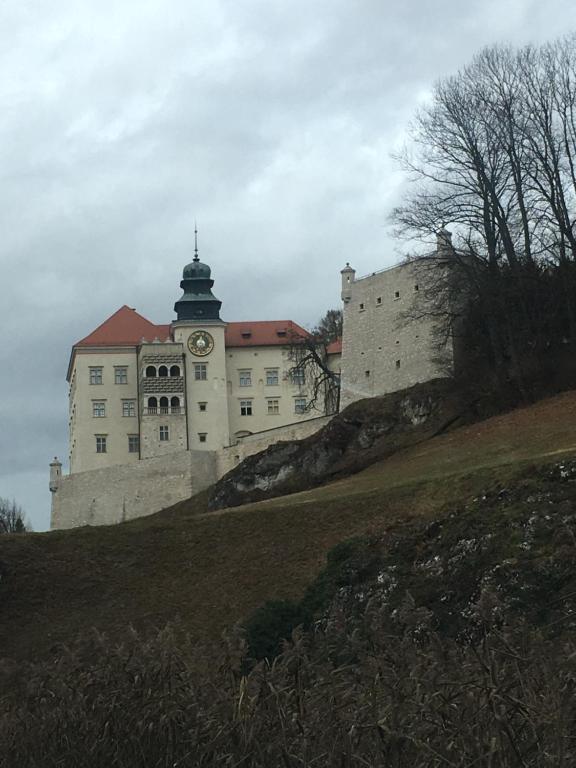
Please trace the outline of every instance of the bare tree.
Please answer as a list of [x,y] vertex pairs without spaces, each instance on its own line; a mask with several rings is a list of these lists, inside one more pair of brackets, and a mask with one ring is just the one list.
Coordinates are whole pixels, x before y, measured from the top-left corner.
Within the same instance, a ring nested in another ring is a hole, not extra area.
[[305,335],[293,334],[290,340],[289,357],[292,364],[288,372],[292,381],[301,387],[302,393],[306,395],[306,410],[319,410],[327,414],[336,413],[339,408],[340,386],[340,374],[330,367],[330,345],[342,338],[342,310],[328,310],[313,331]]
[[15,501],[0,497],[0,534],[13,533],[23,533],[31,530],[31,525],[27,523],[25,514],[21,507]]
[[[501,379],[513,381],[524,394],[527,381],[553,348],[563,341],[576,341],[576,39],[575,35],[540,48],[499,46],[484,49],[462,71],[436,84],[431,102],[418,114],[412,132],[412,143],[399,158],[414,183],[404,203],[392,213],[399,235],[427,242],[448,223],[455,229],[455,247],[451,252],[439,250],[419,257],[419,263],[427,273],[432,287],[426,311],[437,319],[444,334],[455,333],[455,307],[461,333],[469,334],[474,321],[480,346],[484,346]],[[467,297],[466,305],[454,299],[455,289]],[[442,283],[450,289],[451,296],[438,286]]]

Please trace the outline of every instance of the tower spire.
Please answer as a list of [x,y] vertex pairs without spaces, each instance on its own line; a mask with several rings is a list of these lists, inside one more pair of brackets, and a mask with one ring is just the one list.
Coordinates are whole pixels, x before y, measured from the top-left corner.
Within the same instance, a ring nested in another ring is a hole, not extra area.
[[199,261],[198,250],[198,239],[197,237],[198,233],[196,221],[195,222],[195,228],[194,232],[195,236],[195,240],[194,261],[197,262]]

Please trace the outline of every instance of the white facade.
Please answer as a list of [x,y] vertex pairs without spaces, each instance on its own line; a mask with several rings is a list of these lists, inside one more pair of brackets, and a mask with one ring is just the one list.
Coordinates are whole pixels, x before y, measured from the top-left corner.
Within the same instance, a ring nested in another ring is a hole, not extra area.
[[[180,317],[170,325],[155,325],[126,305],[73,347],[68,371],[69,407],[70,475],[188,451],[218,451],[248,436],[317,418],[325,414],[324,402],[319,402],[310,407],[310,383],[294,375],[290,350],[295,338],[307,332],[291,321],[263,321],[228,324],[219,318],[220,303],[211,293],[210,269],[196,260],[185,268],[185,295],[176,306]],[[329,365],[337,368],[339,354],[330,354]],[[210,317],[192,317],[198,305]],[[201,292],[194,283],[201,283]]]
[[[184,450],[218,450],[246,436],[324,415],[323,406],[306,410],[309,396],[307,382],[293,382],[289,372],[293,364],[286,346],[225,347],[223,325],[174,326],[174,341],[147,343],[121,351],[84,348],[75,351],[70,383],[70,474],[133,462]],[[214,348],[208,356],[198,358],[188,350],[187,341],[194,330],[205,330],[214,340]],[[159,375],[162,368],[167,369],[167,375]]]

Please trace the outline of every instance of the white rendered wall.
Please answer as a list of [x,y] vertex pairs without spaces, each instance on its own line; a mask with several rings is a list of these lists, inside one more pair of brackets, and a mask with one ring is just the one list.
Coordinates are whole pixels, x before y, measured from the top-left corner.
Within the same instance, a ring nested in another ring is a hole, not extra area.
[[[225,324],[219,321],[203,324],[185,321],[178,321],[173,325],[174,341],[182,344],[185,356],[186,378],[186,398],[188,410],[188,443],[190,449],[214,451],[230,443],[230,433],[228,421],[228,412],[225,343],[224,338]],[[208,355],[196,356],[188,348],[188,340],[192,332],[202,330],[210,334],[214,341],[214,348]],[[195,375],[195,364],[207,364],[207,380],[196,380]],[[199,402],[206,402],[206,412],[199,412]],[[200,442],[200,434],[206,434],[206,442]]]
[[[139,435],[137,396],[137,365],[135,348],[108,350],[77,350],[70,382],[70,471],[74,473],[121,464],[131,464],[138,461],[139,455],[128,451],[128,435]],[[115,384],[114,366],[125,366],[128,370],[128,384]],[[132,400],[136,402],[135,417],[122,417],[122,400]],[[90,367],[103,367],[102,384],[90,384]],[[93,417],[93,401],[103,401],[105,405],[105,417]],[[106,435],[106,453],[96,453],[96,435]]]
[[[140,398],[140,434],[141,458],[145,459],[187,450],[188,446],[185,374],[185,363],[182,343],[159,342],[155,343],[142,344],[139,349],[138,359],[140,380],[139,384]],[[147,376],[147,369],[153,367],[157,374],[162,365],[169,371],[175,366],[179,368],[180,376]],[[167,413],[160,407],[160,399],[166,397],[169,403]],[[150,409],[149,404],[150,398],[155,398],[158,404],[156,412]],[[168,428],[167,439],[161,439],[161,428]],[[179,405],[175,410],[170,403],[174,397],[178,398]]]
[[[226,351],[226,360],[230,433],[230,442],[235,442],[239,433],[248,432],[255,433],[314,418],[323,414],[322,404],[316,409],[302,413],[295,413],[295,400],[298,396],[309,400],[308,386],[293,384],[287,373],[295,365],[289,358],[289,349],[279,346],[263,346],[261,347],[228,347]],[[267,385],[267,370],[278,369],[278,385]],[[240,371],[251,371],[251,386],[240,386]],[[252,404],[252,415],[242,415],[240,403],[244,400],[250,400]],[[269,413],[268,404],[270,400],[278,400],[279,413]]]

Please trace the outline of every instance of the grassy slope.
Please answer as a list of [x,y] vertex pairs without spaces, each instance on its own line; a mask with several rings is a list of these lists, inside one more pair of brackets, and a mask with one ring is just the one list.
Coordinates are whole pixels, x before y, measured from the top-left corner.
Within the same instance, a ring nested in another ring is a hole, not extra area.
[[151,517],[113,526],[0,539],[0,561],[6,574],[0,584],[0,655],[28,657],[45,655],[57,642],[65,642],[80,630],[93,626],[120,636],[130,623],[141,629],[178,618],[198,640],[214,640],[231,623],[246,616],[268,598],[298,598],[322,566],[327,550],[340,541],[367,530],[380,530],[398,518],[435,515],[443,506],[473,495],[493,482],[502,482],[534,465],[565,455],[576,455],[576,392],[570,392],[434,439],[406,451],[355,476],[306,492],[212,514],[200,511],[194,499]]

